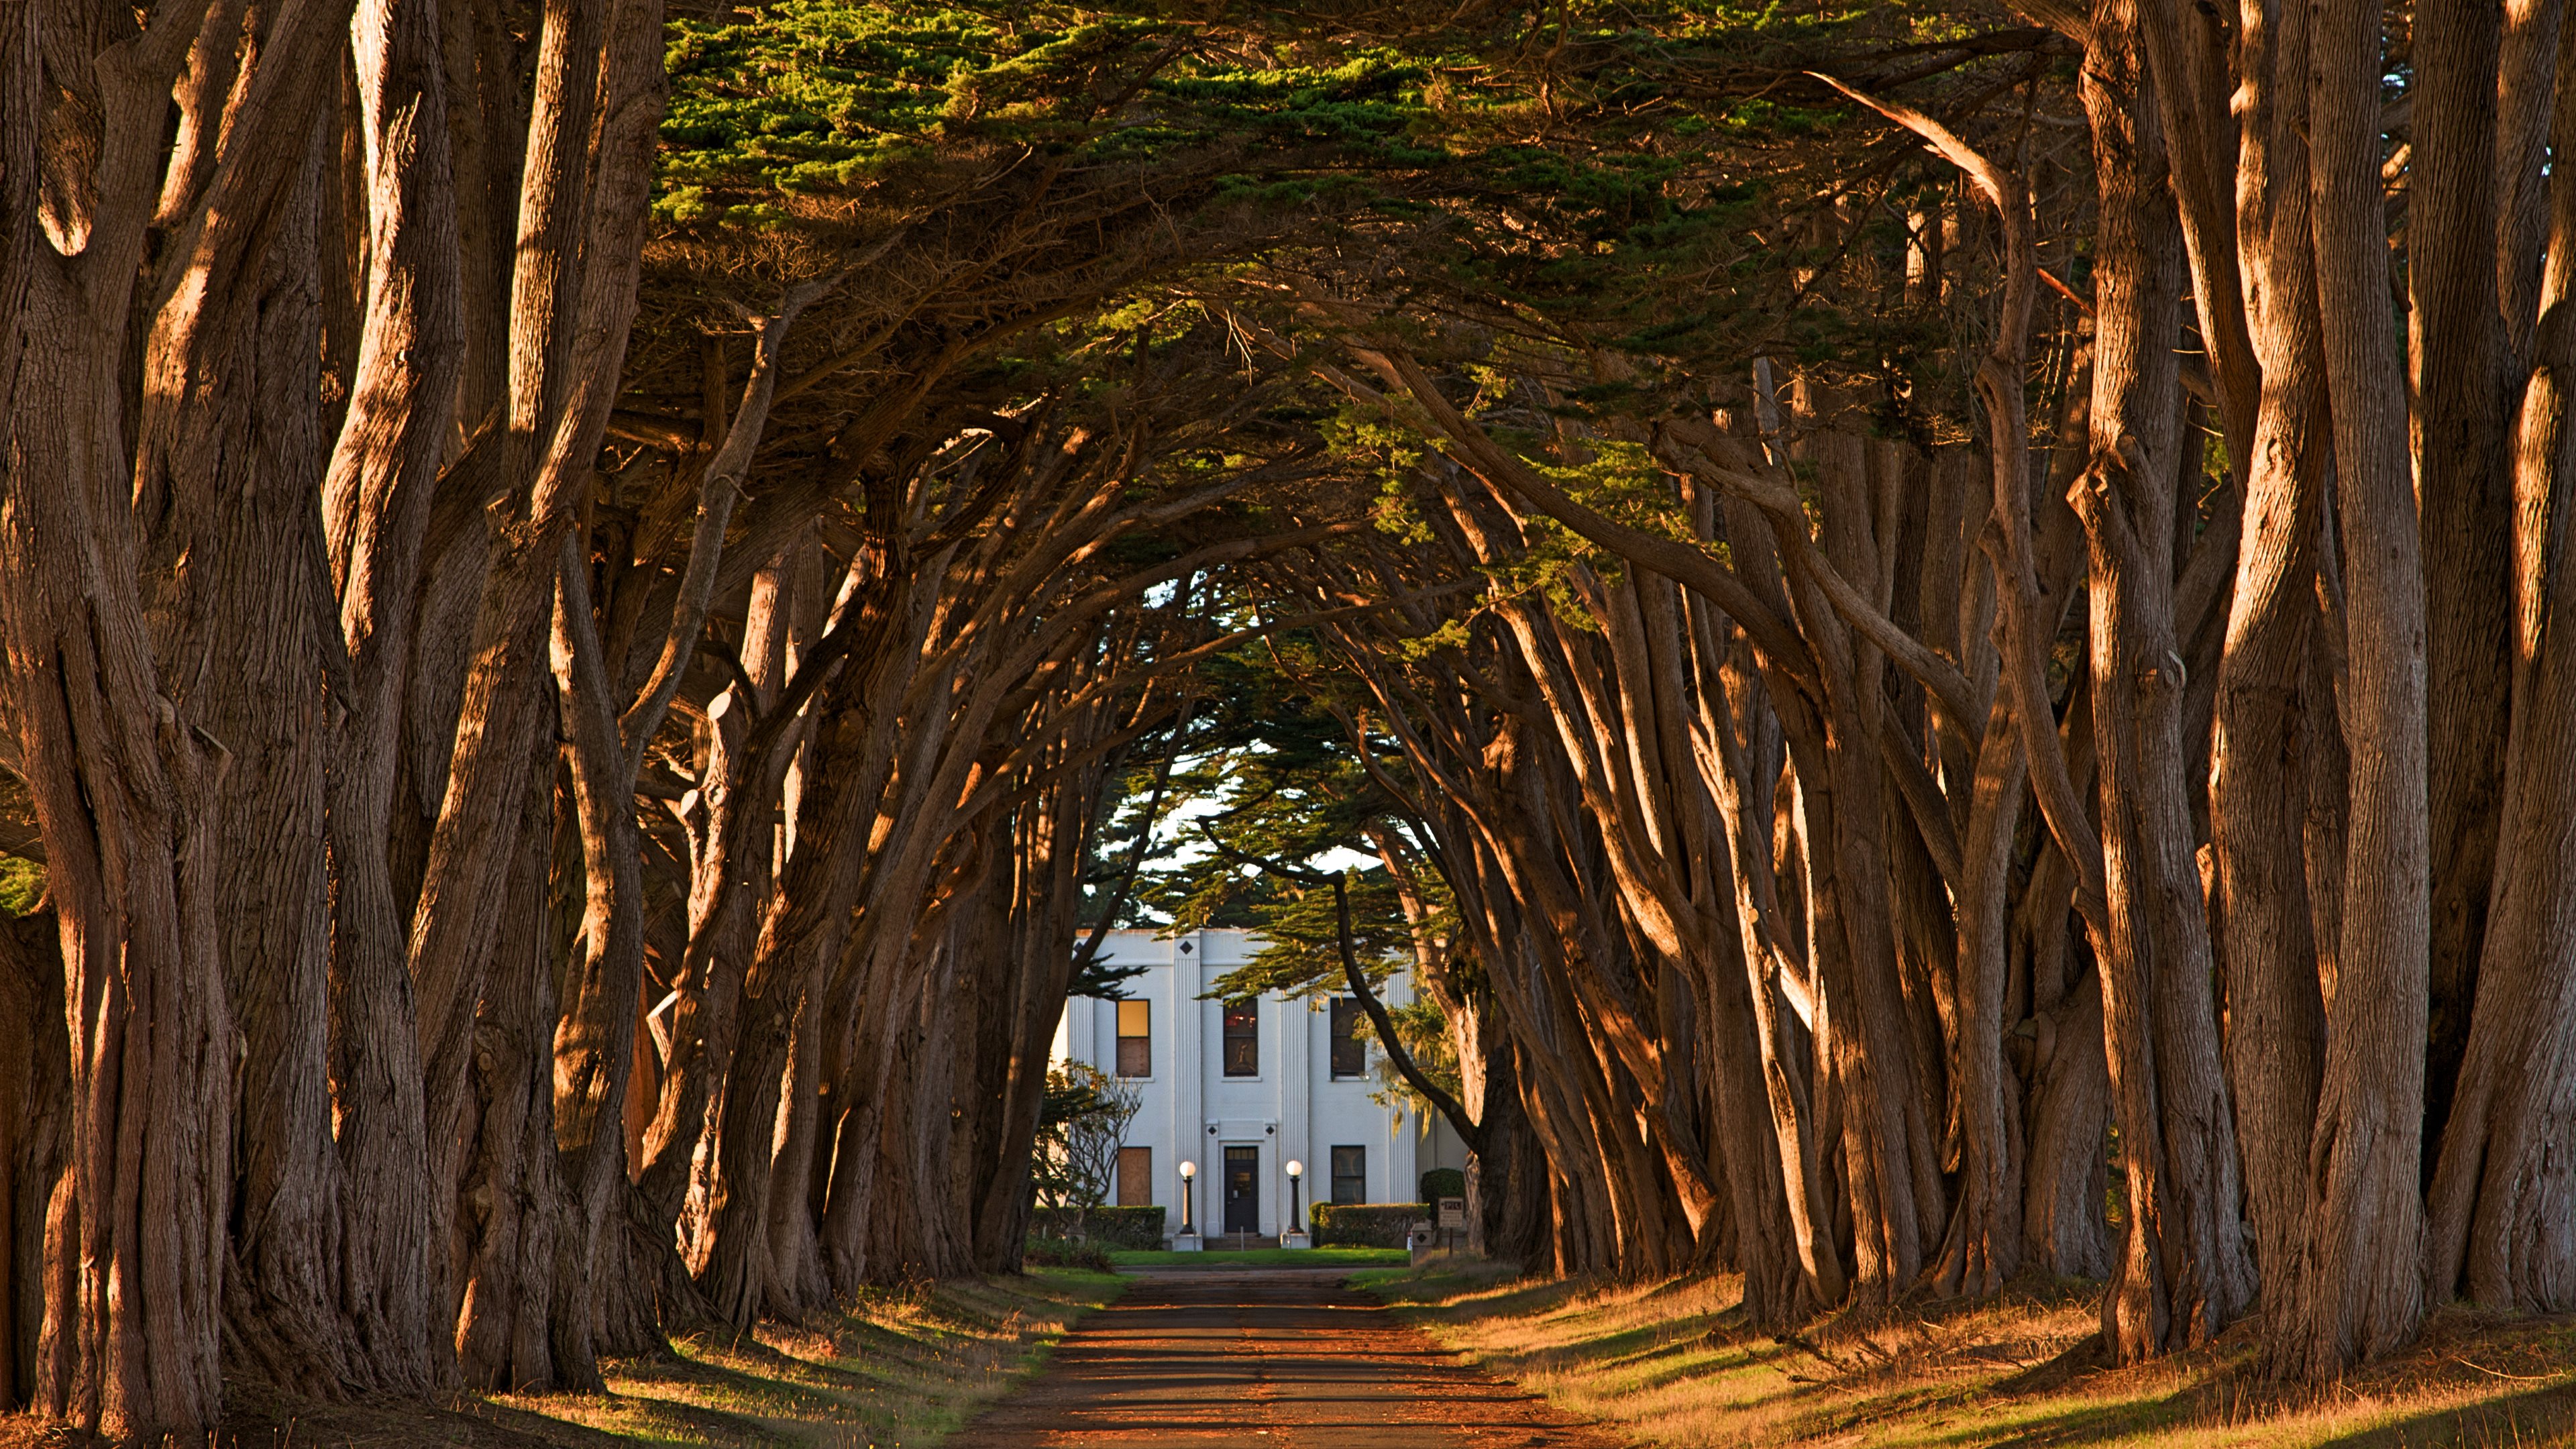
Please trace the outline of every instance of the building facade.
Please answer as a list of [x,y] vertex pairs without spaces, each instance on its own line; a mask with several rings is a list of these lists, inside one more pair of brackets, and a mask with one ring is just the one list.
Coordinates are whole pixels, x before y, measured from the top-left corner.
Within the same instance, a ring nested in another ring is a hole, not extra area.
[[[1101,956],[1108,965],[1144,967],[1119,1001],[1072,998],[1058,1027],[1052,1058],[1083,1061],[1139,1090],[1143,1100],[1121,1152],[1112,1201],[1122,1205],[1162,1205],[1167,1238],[1183,1221],[1182,1162],[1195,1165],[1190,1220],[1204,1238],[1235,1232],[1274,1238],[1288,1227],[1291,1200],[1286,1164],[1303,1164],[1302,1202],[1415,1202],[1422,1170],[1465,1165],[1464,1148],[1446,1122],[1373,1099],[1383,1093],[1375,1046],[1363,1040],[1357,1000],[1343,995],[1319,1002],[1267,994],[1241,1004],[1202,999],[1219,977],[1249,961],[1260,939],[1242,930],[1205,930],[1163,940],[1146,930],[1121,930],[1102,941]],[[1409,981],[1400,973],[1380,985],[1380,998],[1392,1006],[1410,1000]]]

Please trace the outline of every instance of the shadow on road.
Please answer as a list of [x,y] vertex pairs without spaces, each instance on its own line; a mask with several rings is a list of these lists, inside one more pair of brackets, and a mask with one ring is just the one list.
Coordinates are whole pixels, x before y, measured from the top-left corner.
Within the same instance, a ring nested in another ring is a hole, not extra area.
[[1072,1446],[1132,1446],[1136,1449],[1451,1449],[1544,1446],[1548,1449],[1622,1449],[1626,1441],[1571,1419],[1516,1387],[1468,1369],[1329,1271],[1149,1272],[1114,1304],[1089,1316],[1062,1344],[1041,1377],[960,1432],[957,1442],[980,1449],[1068,1449]]

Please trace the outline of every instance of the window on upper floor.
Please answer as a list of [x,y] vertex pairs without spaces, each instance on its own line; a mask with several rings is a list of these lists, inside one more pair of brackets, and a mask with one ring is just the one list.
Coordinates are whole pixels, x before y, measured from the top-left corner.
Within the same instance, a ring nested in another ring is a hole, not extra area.
[[1257,1000],[1248,999],[1238,1002],[1227,1002],[1223,1008],[1223,1075],[1230,1077],[1253,1077],[1259,1075],[1259,1064]]
[[1360,1145],[1343,1145],[1331,1147],[1331,1202],[1337,1205],[1367,1202],[1366,1173],[1366,1148]]
[[1151,1023],[1150,1001],[1123,998],[1117,1002],[1117,1045],[1115,1074],[1120,1077],[1147,1077],[1151,1075]]
[[1363,1012],[1356,996],[1333,997],[1330,1008],[1330,1075],[1337,1080],[1363,1077],[1366,1071],[1365,1044],[1360,1034]]

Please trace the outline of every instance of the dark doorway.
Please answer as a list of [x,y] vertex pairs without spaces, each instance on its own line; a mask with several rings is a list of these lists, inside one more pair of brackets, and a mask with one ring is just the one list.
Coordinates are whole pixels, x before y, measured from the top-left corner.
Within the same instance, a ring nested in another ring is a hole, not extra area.
[[1259,1147],[1246,1145],[1224,1147],[1223,1232],[1229,1233],[1259,1234],[1258,1166]]

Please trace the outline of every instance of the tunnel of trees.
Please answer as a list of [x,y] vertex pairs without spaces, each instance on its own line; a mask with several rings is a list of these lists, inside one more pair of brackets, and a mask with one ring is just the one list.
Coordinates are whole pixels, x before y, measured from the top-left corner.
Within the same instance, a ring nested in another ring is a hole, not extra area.
[[1118,989],[1078,942],[1111,919],[1258,923],[1278,944],[1239,985],[1338,991],[1400,961],[1425,1001],[1378,1024],[1419,1100],[1460,1128],[1482,1244],[1538,1273],[1734,1272],[1761,1328],[1917,1295],[1990,1295],[2028,1271],[2101,1280],[2104,1347],[2122,1362],[2189,1348],[2250,1317],[2274,1373],[2315,1380],[2407,1344],[2445,1301],[2576,1310],[2576,646],[2566,533],[2576,504],[2576,173],[2576,31],[2557,0],[2425,9],[2303,0],[1953,0],[1738,7],[1712,0],[1061,4],[823,0],[0,0],[0,848],[0,1400],[129,1441],[215,1422],[230,1380],[316,1397],[599,1385],[601,1357],[816,1308],[868,1284],[1016,1268],[1049,1040],[1068,992]]

